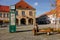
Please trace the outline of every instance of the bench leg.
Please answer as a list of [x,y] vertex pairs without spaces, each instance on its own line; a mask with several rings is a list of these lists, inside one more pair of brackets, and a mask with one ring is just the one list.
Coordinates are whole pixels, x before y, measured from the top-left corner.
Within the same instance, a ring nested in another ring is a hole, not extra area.
[[47,35],[50,35],[50,32],[47,32]]

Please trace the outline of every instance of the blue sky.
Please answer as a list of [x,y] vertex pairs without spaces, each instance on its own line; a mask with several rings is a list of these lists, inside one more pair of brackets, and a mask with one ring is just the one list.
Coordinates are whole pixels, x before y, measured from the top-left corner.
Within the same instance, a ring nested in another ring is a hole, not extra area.
[[[51,4],[52,1],[53,4],[55,0],[51,0],[51,3],[49,0],[23,0],[26,2],[35,8],[36,8],[36,16],[38,16],[42,14],[51,10],[52,9]],[[21,0],[0,0],[0,5],[13,5],[20,1]]]

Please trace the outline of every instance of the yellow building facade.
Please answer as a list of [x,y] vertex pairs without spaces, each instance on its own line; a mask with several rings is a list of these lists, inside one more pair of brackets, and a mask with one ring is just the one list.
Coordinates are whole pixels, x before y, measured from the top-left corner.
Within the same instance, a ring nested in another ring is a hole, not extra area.
[[[16,17],[16,21],[18,22],[15,22],[19,25],[24,24],[29,25],[30,24],[34,24],[35,22],[35,10],[21,10],[17,9],[16,11],[18,11],[18,15]],[[30,16],[29,12],[32,12]],[[21,13],[24,12],[25,12],[25,14]]]
[[32,25],[30,24],[34,25],[36,21],[35,18],[36,13],[36,9],[34,8],[30,5],[25,2],[25,1],[22,0],[16,4],[16,24],[21,25]]

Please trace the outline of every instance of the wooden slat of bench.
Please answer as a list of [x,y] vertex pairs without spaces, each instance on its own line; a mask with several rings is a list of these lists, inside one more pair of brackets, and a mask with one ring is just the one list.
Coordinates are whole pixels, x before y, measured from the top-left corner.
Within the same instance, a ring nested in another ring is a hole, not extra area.
[[51,30],[39,30],[39,32],[51,32]]

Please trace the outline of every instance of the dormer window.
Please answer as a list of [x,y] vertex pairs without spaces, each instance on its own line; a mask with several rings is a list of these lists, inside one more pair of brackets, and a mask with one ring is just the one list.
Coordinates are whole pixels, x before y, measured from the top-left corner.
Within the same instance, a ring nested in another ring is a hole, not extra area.
[[28,8],[27,6],[26,8]]
[[19,8],[21,7],[20,5]]
[[20,5],[19,7],[21,7]]

